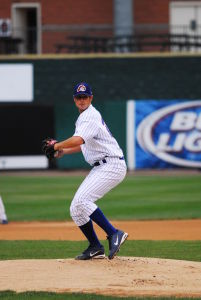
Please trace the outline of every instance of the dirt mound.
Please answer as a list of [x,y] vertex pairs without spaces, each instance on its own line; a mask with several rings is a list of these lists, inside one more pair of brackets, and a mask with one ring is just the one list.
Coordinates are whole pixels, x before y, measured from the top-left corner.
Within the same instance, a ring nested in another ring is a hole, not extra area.
[[73,259],[26,260],[10,260],[0,262],[0,283],[1,281],[0,290],[12,290],[18,292],[33,291],[72,292],[91,293],[124,296],[144,295],[157,296],[201,296],[201,262],[195,262],[150,258],[117,257],[112,260],[104,259],[85,261],[77,261]]
[[[12,290],[17,292],[32,291],[73,292],[91,293],[122,296],[146,295],[155,296],[185,296],[183,297],[201,296],[201,263],[177,260],[158,259],[123,257],[117,257],[111,261],[107,259],[102,260],[82,261],[77,261],[73,259],[25,260],[14,260],[0,261],[0,290]],[[201,220],[171,220],[167,221],[113,221],[114,225],[118,228],[121,228],[129,233],[129,239],[170,240],[201,240],[201,231],[200,233]],[[73,222],[11,222],[7,225],[1,225],[0,240],[33,240],[37,239],[56,240],[79,240],[84,239],[79,230]],[[105,240],[105,234],[100,229],[96,228],[100,238]]]

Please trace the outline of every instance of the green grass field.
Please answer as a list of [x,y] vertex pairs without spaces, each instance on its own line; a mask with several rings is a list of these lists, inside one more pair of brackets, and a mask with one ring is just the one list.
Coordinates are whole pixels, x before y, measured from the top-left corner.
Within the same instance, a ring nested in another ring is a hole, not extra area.
[[[116,188],[99,201],[99,206],[110,219],[128,220],[139,219],[184,219],[201,218],[201,191],[200,176],[186,176],[169,177],[151,176],[129,176]],[[79,185],[82,181],[84,177],[44,176],[39,177],[33,176],[0,176],[0,193],[4,202],[9,221],[56,220],[70,220],[69,209],[70,203],[75,192]],[[85,248],[87,244],[86,242],[52,241],[0,241],[0,260],[15,259],[27,259],[72,258]],[[201,262],[201,241],[127,241],[126,246],[121,249],[120,255],[127,256],[155,257],[162,258],[191,260]],[[108,299],[106,300],[118,299],[114,297],[76,294],[35,293],[33,292],[17,294],[9,291],[0,292],[0,299],[23,299],[50,299],[101,300]],[[108,247],[107,242],[103,241],[104,247]],[[157,298],[158,299],[175,299],[174,297],[168,298]],[[129,299],[143,299],[136,297],[130,297]],[[0,226],[0,230],[3,230],[4,226]],[[145,299],[157,299],[150,297]]]
[[[74,258],[78,254],[82,252],[87,246],[87,242],[81,241],[80,242],[76,241],[0,241],[0,260],[15,259],[43,259],[66,258]],[[126,242],[126,246],[123,245],[118,256],[150,257],[185,260],[193,261],[197,261],[201,262],[201,241],[137,241],[129,240]],[[107,254],[108,252],[108,241],[102,241]]]
[[[122,183],[98,202],[99,206],[110,219],[128,220],[139,219],[182,219],[201,218],[201,189],[200,176],[161,177],[159,176],[128,176]],[[74,194],[84,177],[69,177],[59,176],[55,177],[41,176],[42,177],[28,176],[24,177],[20,176],[2,176],[0,179],[0,193],[3,199],[9,219],[13,221],[32,220],[70,220],[69,207]]]
[[[190,298],[185,298],[179,297],[181,298],[170,297],[172,298],[166,297],[160,298],[152,297],[145,297],[147,298],[139,297],[126,297],[128,298],[122,297],[124,298],[120,297],[105,296],[89,294],[58,294],[54,293],[36,292],[21,293],[17,294],[13,292],[8,291],[6,292],[0,293],[0,299],[8,300],[12,300],[16,299],[21,300],[26,300],[30,299],[30,300],[34,299],[43,300],[62,300],[66,299],[75,300],[126,300],[124,299],[133,300],[140,300],[144,299],[153,300],[161,300],[159,299],[166,300],[187,300]],[[201,299],[201,298],[192,298],[195,300]]]

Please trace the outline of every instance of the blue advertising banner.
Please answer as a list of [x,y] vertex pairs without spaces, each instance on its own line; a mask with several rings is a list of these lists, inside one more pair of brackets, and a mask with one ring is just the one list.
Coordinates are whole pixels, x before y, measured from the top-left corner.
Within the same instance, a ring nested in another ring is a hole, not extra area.
[[134,168],[138,169],[147,168],[171,168],[178,167],[201,168],[201,100],[195,101],[178,100],[162,101],[148,100],[150,101],[135,101],[133,106],[134,110],[134,115],[133,119],[134,127],[134,149],[133,153],[134,157]]

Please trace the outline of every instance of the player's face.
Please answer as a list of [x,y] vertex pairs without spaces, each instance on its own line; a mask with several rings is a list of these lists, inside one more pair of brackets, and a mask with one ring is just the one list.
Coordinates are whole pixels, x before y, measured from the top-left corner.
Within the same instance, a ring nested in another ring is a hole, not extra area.
[[90,105],[92,101],[93,97],[94,96],[78,95],[80,96],[74,97],[74,101],[76,106],[78,109],[80,113],[87,109]]

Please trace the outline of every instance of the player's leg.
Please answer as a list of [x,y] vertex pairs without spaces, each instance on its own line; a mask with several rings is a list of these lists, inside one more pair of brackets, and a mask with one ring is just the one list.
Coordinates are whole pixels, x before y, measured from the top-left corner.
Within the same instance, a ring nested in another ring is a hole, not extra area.
[[[95,237],[94,231],[88,230],[89,224],[91,219],[99,225],[107,234],[109,238],[110,252],[109,258],[113,258],[118,251],[120,247],[120,245],[124,242],[128,235],[125,233],[116,229],[112,225],[95,203],[95,201],[99,199],[110,190],[121,182],[125,176],[126,172],[126,167],[121,162],[119,166],[116,162],[112,164],[102,166],[99,168],[94,168],[85,179],[79,188],[72,202],[70,210],[71,211],[71,215],[76,224],[78,225],[87,238],[91,244],[91,239],[95,241],[96,239],[96,245],[98,245],[97,240]],[[83,232],[83,228],[87,229]]]
[[[119,250],[121,245],[124,243],[128,236],[128,234],[127,233],[115,228],[112,225],[100,209],[101,208],[97,208],[90,216],[91,219],[97,224],[107,233],[107,237],[109,242],[109,259],[111,259],[116,255]],[[121,171],[122,164],[122,162],[120,162],[120,167],[119,166],[119,164],[112,164],[114,163],[113,159],[111,164],[115,166],[115,172],[116,174],[116,170],[120,169]],[[105,165],[105,169],[108,169],[110,175],[111,174],[112,174],[110,161],[109,164]],[[123,179],[120,178],[120,183]],[[120,173],[120,174],[124,172],[120,171]],[[124,166],[124,161],[123,164]],[[114,171],[114,166],[113,169]]]
[[92,220],[91,222],[91,218],[87,223],[79,227],[89,242],[89,247],[82,253],[75,258],[78,260],[86,260],[94,258],[103,258],[105,257],[105,253],[103,245],[102,246],[94,230]]
[[99,208],[97,208],[91,216],[90,214],[90,218],[104,230],[107,234],[108,235],[107,238],[109,242],[109,254],[108,258],[111,259],[116,255],[119,250],[121,245],[124,243],[128,236],[128,234],[127,233],[117,229],[114,227],[112,225]]
[[0,223],[3,224],[8,224],[7,216],[6,213],[2,198],[1,197],[0,195]]
[[89,205],[88,201],[86,201],[85,197],[88,197],[88,191],[86,196],[86,192],[90,184],[92,177],[90,173],[89,174],[85,179],[79,188],[75,195],[70,207],[70,213],[72,218],[76,224],[80,229],[87,239],[89,243],[89,247],[76,257],[76,259],[81,260],[85,260],[95,258],[103,258],[105,257],[105,253],[103,245],[102,246],[100,242],[93,227],[93,225],[92,221],[89,216],[90,215],[90,211],[92,211],[97,208],[96,204],[93,203],[93,202]]
[[[89,174],[82,183],[76,193],[72,201],[70,208],[70,213],[72,218],[77,225],[81,226],[85,224],[90,220],[90,215],[94,216],[93,220],[101,225],[101,221],[96,220],[96,214],[92,215],[96,211],[98,216],[102,217],[99,212],[100,212],[95,202],[102,197],[113,188],[119,184],[125,177],[126,171],[125,167],[123,168],[116,168],[115,172],[112,172],[112,166],[108,166],[102,165],[103,166],[93,168]],[[108,235],[109,234],[114,233],[115,230],[111,227],[112,232],[108,231],[107,233],[107,228],[104,229]]]

